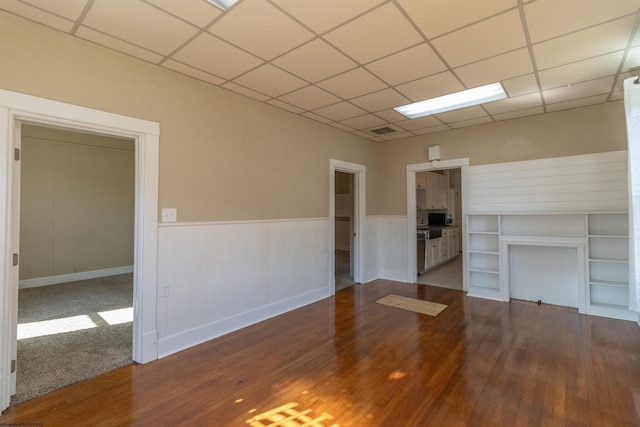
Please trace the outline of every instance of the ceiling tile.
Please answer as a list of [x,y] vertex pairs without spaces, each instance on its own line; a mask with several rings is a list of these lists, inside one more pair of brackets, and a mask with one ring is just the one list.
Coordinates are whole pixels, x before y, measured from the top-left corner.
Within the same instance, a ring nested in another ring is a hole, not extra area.
[[638,47],[634,47],[629,50],[626,57],[622,70],[624,72],[626,72],[633,68],[640,67],[640,46]]
[[622,101],[624,98],[624,92],[622,91],[618,91],[616,92],[612,92],[609,98],[610,101]]
[[326,79],[353,68],[358,65],[353,61],[321,39],[316,39],[280,57],[273,61],[274,64],[312,83]]
[[313,112],[317,114],[335,121],[345,120],[346,119],[366,114],[366,112],[358,107],[348,102],[341,102],[339,103],[314,110]]
[[[311,112],[306,112],[300,115],[322,123],[327,124],[331,123],[332,121],[331,120]],[[350,132],[350,128],[345,127],[344,131],[345,130],[349,130]]]
[[[196,34],[197,28],[154,7],[137,0],[96,0],[83,20],[83,25],[105,33],[119,39],[126,40],[136,45],[167,56],[190,38]],[[126,13],[121,12],[126,9]]]
[[533,49],[537,67],[541,70],[597,56],[626,48],[635,22],[635,16],[631,16],[576,32],[544,42],[533,45]]
[[217,85],[220,85],[226,81],[218,77],[205,72],[194,68],[176,61],[170,59],[162,63],[163,68],[164,67],[195,78],[204,81]]
[[606,102],[608,95],[599,95],[595,96],[562,102],[553,104],[549,104],[546,108],[547,112],[551,112],[564,110],[586,106],[601,103]]
[[[519,12],[515,10],[500,15],[446,35],[433,40],[432,43],[448,64],[452,67],[457,67],[523,47],[526,43]],[[503,36],[509,34],[508,38]]]
[[378,112],[398,106],[404,105],[410,102],[407,98],[404,97],[393,89],[386,89],[381,91],[352,99],[351,102],[369,112]]
[[640,6],[640,0],[621,0],[609,1],[593,0],[577,2],[573,0],[539,0],[524,5],[524,12],[531,40],[534,43],[608,21],[612,19],[636,12]]
[[494,121],[489,117],[482,117],[480,118],[479,118],[467,120],[457,122],[453,122],[448,124],[450,127],[455,129],[458,128],[473,126],[490,123]]
[[277,97],[305,86],[308,84],[304,81],[269,64],[264,65],[241,76],[234,80],[237,83],[273,97]]
[[417,130],[414,130],[411,132],[417,135],[421,135],[440,132],[446,131],[452,129],[448,126],[443,124],[444,125],[430,127]]
[[124,41],[86,27],[80,27],[76,32],[76,36],[95,43],[123,53],[157,64],[165,58],[163,56],[142,48],[128,43]]
[[[181,62],[227,79],[233,78],[247,71],[260,65],[263,61],[207,33],[202,33],[196,38],[176,53],[173,58]],[[220,58],[226,58],[222,62]]]
[[395,85],[403,83],[441,72],[446,70],[446,67],[431,48],[425,43],[419,45],[379,60],[367,65],[366,68],[375,74],[388,84]]
[[510,111],[515,111],[535,107],[542,105],[542,100],[539,92],[531,93],[531,94],[508,98],[504,100],[484,104],[485,110],[492,114],[498,114]]
[[70,33],[74,27],[74,23],[72,20],[63,18],[54,14],[38,8],[30,6],[16,0],[0,0],[0,8],[7,11],[30,20],[64,32]]
[[583,98],[595,95],[608,94],[612,89],[615,77],[611,76],[585,82],[563,86],[553,89],[543,91],[543,95],[546,103],[549,104],[561,102],[574,99]]
[[517,6],[517,0],[465,1],[453,1],[398,0],[401,7],[407,11],[423,33],[429,38],[433,38],[440,35],[473,23]]
[[[49,0],[21,0],[21,2],[49,12],[72,21],[78,20],[89,0],[59,0],[55,1]],[[4,8],[4,1],[2,7]]]
[[386,123],[384,120],[372,114],[367,114],[369,115],[365,115],[344,120],[339,122],[354,129],[368,129],[377,126],[385,125]]
[[360,63],[366,63],[417,44],[424,40],[408,22],[404,16],[393,3],[389,3],[325,35],[324,38]]
[[432,76],[428,77],[409,83],[397,86],[396,89],[414,102],[432,98],[466,89],[455,77],[451,72],[445,72]]
[[437,126],[444,124],[434,116],[427,116],[394,123],[404,129],[411,131],[428,127]]
[[264,59],[269,60],[286,52],[300,45],[314,37],[310,32],[276,8],[263,0],[242,1],[222,16],[223,17],[207,30],[213,34]]
[[388,110],[379,111],[375,113],[377,115],[390,123],[395,123],[407,120],[406,116],[403,115],[392,109],[386,109]]
[[396,133],[392,133],[379,135],[378,138],[379,138],[386,141],[390,140],[394,140],[412,137],[414,136],[414,134],[410,132],[400,132]]
[[252,90],[245,87],[232,82],[228,82],[221,86],[226,89],[245,96],[264,102],[270,99],[270,97]]
[[194,24],[201,28],[202,28],[209,24],[223,13],[221,9],[217,8],[205,1],[197,0],[183,0],[179,1],[171,0],[144,0],[147,2],[155,5],[174,15]]
[[527,75],[518,77],[502,81],[503,87],[508,96],[513,97],[539,91],[538,86],[537,80],[534,74],[529,74]]
[[539,73],[540,82],[543,89],[548,89],[602,77],[613,75],[617,72],[624,52],[620,51],[594,58],[546,70]]
[[388,86],[383,82],[366,70],[362,68],[358,68],[322,82],[318,83],[319,86],[344,99],[350,99],[368,93],[378,91]]
[[445,123],[449,124],[455,122],[465,121],[479,118],[488,117],[486,111],[480,106],[472,106],[474,107],[469,107],[438,114],[433,116]]
[[534,72],[528,48],[523,48],[504,54],[500,55],[462,67],[454,69],[454,71],[468,88],[476,87],[486,84],[532,73]]
[[624,80],[625,80],[632,77],[636,78],[638,76],[638,72],[634,72],[636,73],[622,73],[618,75],[618,78],[615,86],[613,90],[616,91],[623,91],[624,89]]
[[351,19],[371,9],[384,2],[386,0],[306,0],[302,1],[298,0],[273,0],[274,3],[317,33],[322,34]]
[[312,110],[332,104],[334,104],[340,101],[340,99],[329,93],[315,86],[308,86],[287,94],[278,99],[306,110]]
[[524,117],[536,115],[544,113],[544,107],[541,106],[520,110],[499,114],[493,115],[494,120],[499,121],[507,120]]
[[269,104],[275,107],[283,109],[293,113],[298,114],[304,113],[304,110],[281,101],[277,99],[273,99],[269,101],[267,101],[267,104]]

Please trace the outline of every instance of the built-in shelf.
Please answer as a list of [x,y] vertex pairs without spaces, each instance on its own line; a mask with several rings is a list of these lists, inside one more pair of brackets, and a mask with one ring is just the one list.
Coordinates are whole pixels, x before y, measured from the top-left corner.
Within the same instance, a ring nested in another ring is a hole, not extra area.
[[[588,314],[631,320],[637,318],[628,310],[629,296],[629,254],[628,213],[597,213],[591,214],[577,213],[555,214],[482,214],[467,215],[467,269],[466,274],[468,294],[497,300],[510,294],[501,287],[509,286],[509,279],[502,277],[504,258],[509,252],[502,254],[501,250],[530,240],[532,245],[539,245],[543,242],[555,247],[574,247],[578,249],[578,271],[586,271],[586,275],[579,274],[579,310]],[[555,239],[548,242],[548,238]]]

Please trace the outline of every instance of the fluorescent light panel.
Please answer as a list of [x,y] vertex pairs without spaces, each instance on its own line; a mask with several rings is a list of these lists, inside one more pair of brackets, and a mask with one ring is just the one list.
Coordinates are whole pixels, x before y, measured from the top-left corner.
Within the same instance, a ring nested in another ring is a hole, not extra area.
[[463,108],[508,98],[500,83],[494,83],[426,100],[394,108],[398,112],[411,119],[444,112]]
[[221,9],[225,11],[230,7],[238,1],[236,0],[207,0],[208,2]]

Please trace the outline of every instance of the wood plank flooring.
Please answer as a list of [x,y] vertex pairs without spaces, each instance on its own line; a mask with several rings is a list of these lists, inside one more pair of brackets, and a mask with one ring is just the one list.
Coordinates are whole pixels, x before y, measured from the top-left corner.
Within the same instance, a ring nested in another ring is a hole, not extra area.
[[[149,364],[128,366],[11,407],[0,423],[41,423],[46,426],[113,425],[302,426],[518,426],[522,425],[611,426],[640,426],[640,329],[636,323],[579,315],[575,310],[515,301],[504,303],[467,297],[461,291],[381,280],[348,288],[324,300]],[[449,305],[442,313],[434,317],[374,303],[389,292]]]

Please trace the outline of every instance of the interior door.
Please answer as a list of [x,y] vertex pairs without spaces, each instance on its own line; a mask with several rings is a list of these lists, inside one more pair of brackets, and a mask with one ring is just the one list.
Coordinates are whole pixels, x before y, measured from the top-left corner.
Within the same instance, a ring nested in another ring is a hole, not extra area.
[[16,394],[17,374],[17,334],[18,312],[18,298],[19,264],[20,228],[20,215],[21,163],[21,127],[16,125],[16,131],[17,135],[14,136],[14,154],[12,164],[12,196],[11,228],[10,232],[12,265],[11,270],[10,292],[11,298],[11,328],[12,334],[10,343],[11,355],[10,394],[12,395]]

